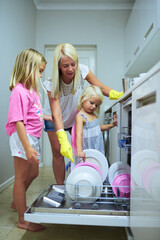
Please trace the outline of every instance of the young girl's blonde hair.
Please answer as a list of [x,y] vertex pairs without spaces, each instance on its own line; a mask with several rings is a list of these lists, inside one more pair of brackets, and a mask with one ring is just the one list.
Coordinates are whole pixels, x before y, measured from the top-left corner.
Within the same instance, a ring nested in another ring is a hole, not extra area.
[[41,64],[47,64],[47,63],[44,57],[37,51],[33,49],[25,49],[27,50],[23,50],[16,58],[14,66],[12,73],[9,89],[12,91],[18,82],[19,83],[23,84],[26,88],[32,91],[33,88],[39,95],[39,82],[40,74],[39,69]]
[[99,116],[100,110],[100,106],[102,104],[103,100],[103,94],[101,90],[98,86],[90,85],[86,87],[82,93],[80,99],[79,99],[77,108],[80,112],[83,102],[87,100],[93,96],[98,96],[101,101],[100,105],[99,104],[95,112],[96,115]]
[[74,46],[68,43],[63,43],[56,46],[55,51],[53,61],[53,66],[52,83],[52,92],[51,96],[54,97],[59,97],[60,95],[61,90],[60,85],[61,87],[60,76],[60,61],[62,57],[67,56],[74,60],[77,64],[77,67],[75,73],[74,80],[73,78],[73,83],[72,94],[75,94],[76,86],[79,79],[79,68],[78,57],[77,52]]

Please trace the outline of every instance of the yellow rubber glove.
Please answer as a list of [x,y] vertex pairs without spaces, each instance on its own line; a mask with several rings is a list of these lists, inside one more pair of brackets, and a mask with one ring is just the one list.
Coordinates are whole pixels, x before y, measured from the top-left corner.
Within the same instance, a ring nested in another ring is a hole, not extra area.
[[65,131],[63,130],[59,130],[61,131],[57,131],[56,134],[58,138],[59,142],[61,146],[60,148],[60,152],[63,156],[69,158],[74,164],[73,155],[72,148],[67,138],[67,135]]
[[118,99],[124,94],[122,90],[122,92],[119,92],[115,90],[111,90],[109,93],[109,99],[112,100],[117,100]]

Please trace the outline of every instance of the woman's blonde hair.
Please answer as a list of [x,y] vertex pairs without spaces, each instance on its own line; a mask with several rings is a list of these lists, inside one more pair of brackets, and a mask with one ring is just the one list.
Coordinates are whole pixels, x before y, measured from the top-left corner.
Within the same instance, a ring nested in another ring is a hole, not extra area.
[[90,85],[86,87],[82,93],[78,102],[77,109],[80,110],[81,110],[81,109],[83,102],[87,100],[93,96],[98,96],[101,101],[100,105],[99,104],[95,112],[96,115],[99,116],[100,110],[100,106],[102,104],[103,100],[103,94],[101,90],[98,86]]
[[12,91],[18,82],[19,83],[23,84],[26,88],[32,91],[33,88],[39,95],[39,82],[40,74],[39,69],[41,64],[47,64],[47,63],[44,57],[37,51],[33,49],[25,49],[27,50],[23,50],[16,58],[12,73],[9,89]]
[[76,86],[79,79],[79,68],[78,57],[76,49],[74,46],[68,43],[63,43],[56,46],[55,51],[53,61],[53,66],[52,83],[52,92],[51,96],[54,97],[59,97],[61,92],[61,90],[60,85],[61,87],[60,76],[61,72],[60,71],[60,62],[62,57],[67,56],[74,60],[77,64],[77,69],[76,67],[75,75],[73,81],[72,95],[73,94],[75,94]]

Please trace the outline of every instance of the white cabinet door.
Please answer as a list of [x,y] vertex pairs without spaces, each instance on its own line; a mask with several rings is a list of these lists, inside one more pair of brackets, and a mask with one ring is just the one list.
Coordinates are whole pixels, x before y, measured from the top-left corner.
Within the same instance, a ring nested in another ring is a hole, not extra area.
[[157,31],[158,29],[157,20],[158,22],[158,11],[157,9],[159,0],[136,0],[132,11],[125,29],[125,72],[127,72],[142,52],[145,47],[150,41],[153,37]]

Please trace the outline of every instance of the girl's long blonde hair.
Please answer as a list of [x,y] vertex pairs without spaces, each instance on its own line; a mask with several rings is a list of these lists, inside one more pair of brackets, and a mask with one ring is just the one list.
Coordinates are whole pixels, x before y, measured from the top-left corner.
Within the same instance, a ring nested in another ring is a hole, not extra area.
[[75,94],[76,86],[79,79],[79,68],[78,57],[77,52],[74,46],[68,43],[63,43],[56,46],[55,51],[53,61],[53,66],[52,83],[52,92],[51,96],[54,97],[59,97],[61,92],[61,88],[60,75],[61,74],[60,69],[60,61],[63,56],[67,56],[71,58],[77,63],[77,67],[75,73],[74,80],[73,78],[73,83],[72,94]]
[[90,85],[86,87],[82,93],[78,102],[77,108],[80,112],[83,102],[87,100],[93,96],[98,96],[101,101],[101,103],[97,108],[95,112],[96,115],[99,116],[100,110],[100,105],[102,104],[103,100],[103,94],[101,90],[98,86]]
[[33,49],[25,49],[27,50],[23,50],[16,58],[12,73],[9,89],[12,91],[18,82],[19,83],[23,84],[26,88],[32,91],[33,88],[39,95],[39,80],[40,76],[39,69],[41,64],[47,64],[47,62],[43,56],[37,51]]

